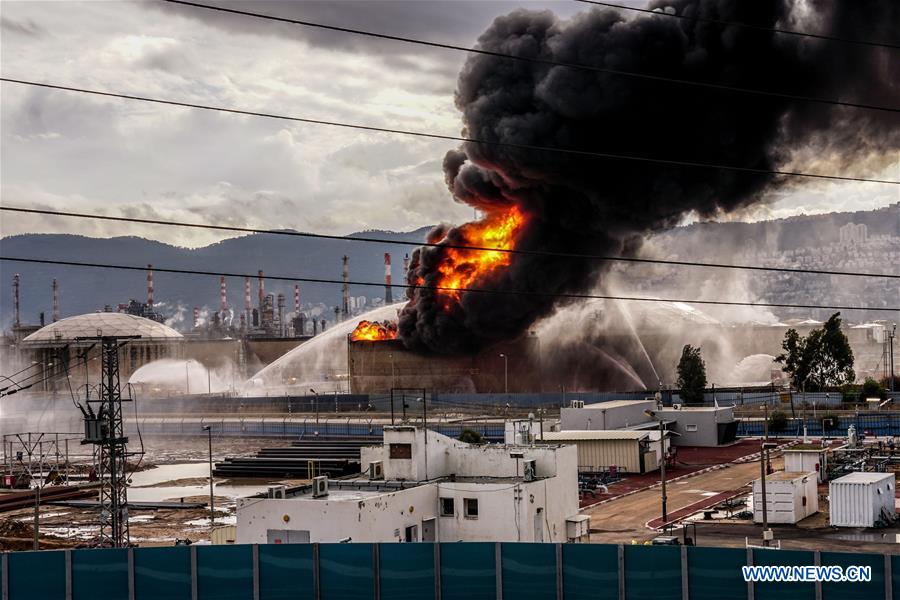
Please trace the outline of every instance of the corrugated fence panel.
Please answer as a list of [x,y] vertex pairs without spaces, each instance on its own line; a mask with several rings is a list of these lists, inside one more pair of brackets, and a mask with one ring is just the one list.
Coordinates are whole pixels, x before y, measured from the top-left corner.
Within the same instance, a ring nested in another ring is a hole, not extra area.
[[655,600],[682,600],[681,548],[674,546],[654,546],[630,545],[625,547],[625,600],[643,600],[651,598]]
[[[754,600],[815,600],[815,584],[795,582],[787,583],[759,582],[754,584],[755,588]],[[754,565],[772,565],[803,566],[814,565],[814,553],[805,551],[779,550],[758,550],[753,550]]]
[[566,544],[563,548],[563,587],[565,600],[618,600],[618,547],[614,545]]
[[139,548],[134,550],[135,588],[135,600],[191,600],[191,570],[190,547],[180,547],[156,548]]
[[247,600],[253,597],[253,584],[252,545],[223,545],[221,546],[200,546],[196,548],[197,556],[198,592],[199,600]]
[[726,598],[737,600],[747,598],[747,585],[743,578],[741,567],[745,565],[747,553],[745,549],[722,548],[688,547],[688,572],[691,600],[719,600]]
[[491,543],[441,543],[441,580],[442,600],[496,600],[495,544]]
[[556,594],[556,548],[555,544],[535,543],[504,543],[502,547],[502,581],[503,597],[512,599],[523,598],[554,598]]
[[415,544],[386,543],[379,545],[379,553],[381,598],[388,600],[420,600],[434,597],[435,589],[435,579],[434,544],[429,543]]
[[8,555],[9,579],[9,600],[33,600],[37,598],[44,600],[65,600],[66,592],[65,555],[64,551],[46,551],[42,552],[13,552]]
[[128,549],[108,549],[84,550],[72,550],[72,600],[95,600],[100,597],[106,600],[129,600],[128,573]]
[[885,585],[884,574],[884,558],[880,555],[827,552],[821,552],[821,565],[836,565],[845,568],[856,565],[871,567],[871,582],[822,582],[822,588],[823,600],[870,600],[884,597]]
[[269,600],[313,600],[315,596],[313,568],[313,546],[308,544],[271,544],[259,546],[260,599]]
[[320,578],[321,600],[374,600],[374,586],[373,553],[371,544],[320,544]]

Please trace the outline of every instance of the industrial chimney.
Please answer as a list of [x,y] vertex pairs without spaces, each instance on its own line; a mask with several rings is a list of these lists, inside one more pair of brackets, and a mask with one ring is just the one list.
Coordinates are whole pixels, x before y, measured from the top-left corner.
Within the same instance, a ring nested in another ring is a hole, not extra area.
[[262,310],[265,298],[264,275],[263,270],[258,270],[258,297],[259,302],[258,307],[260,311]]
[[249,328],[252,321],[251,287],[251,277],[245,277],[244,302],[244,313],[242,316],[244,328]]
[[300,288],[299,284],[295,284],[294,289],[294,310],[295,316],[299,316],[301,311],[300,294]]
[[224,276],[220,276],[220,314],[224,317],[227,310],[227,295],[226,280]]
[[58,284],[57,279],[53,278],[52,283],[52,322],[58,322],[60,314],[59,307],[59,301]]
[[152,312],[153,308],[154,298],[154,291],[153,276],[152,265],[148,264],[147,267],[147,308],[148,312]]
[[285,297],[283,293],[279,293],[277,296],[278,324],[280,337],[285,337],[286,333],[285,320],[285,303],[286,305]]
[[409,268],[409,264],[410,258],[408,254],[407,253],[404,257],[403,262],[403,276],[405,277],[408,272]]
[[199,307],[195,306],[193,310],[193,329],[198,329],[200,324],[200,311]]
[[392,304],[393,302],[392,298],[391,275],[391,257],[389,253],[384,253],[385,279],[385,304]]
[[14,326],[17,327],[20,325],[20,274],[14,274],[13,283],[14,309]]
[[345,255],[342,258],[343,265],[342,276],[343,283],[342,288],[342,305],[340,311],[340,317],[335,310],[338,321],[346,320],[349,316],[349,257]]

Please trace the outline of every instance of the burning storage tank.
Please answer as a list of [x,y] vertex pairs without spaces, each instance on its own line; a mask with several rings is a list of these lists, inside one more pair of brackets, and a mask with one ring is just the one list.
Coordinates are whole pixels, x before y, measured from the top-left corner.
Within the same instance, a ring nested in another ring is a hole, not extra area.
[[538,337],[530,334],[516,340],[491,346],[477,353],[450,355],[408,350],[397,336],[397,325],[393,322],[361,321],[348,338],[348,361],[351,393],[389,393],[392,388],[424,388],[431,392],[541,392],[540,346]]

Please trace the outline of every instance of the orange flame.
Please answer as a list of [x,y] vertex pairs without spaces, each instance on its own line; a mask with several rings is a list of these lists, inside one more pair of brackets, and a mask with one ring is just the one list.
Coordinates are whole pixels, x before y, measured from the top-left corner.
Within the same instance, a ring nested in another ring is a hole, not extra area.
[[[511,258],[510,253],[498,251],[471,250],[448,248],[444,258],[438,268],[440,275],[436,286],[443,288],[439,293],[458,302],[460,298],[460,289],[470,287],[481,277],[500,268],[509,266]],[[485,248],[494,248],[498,250],[508,250],[513,249],[516,236],[526,221],[526,217],[518,207],[512,206],[507,210],[489,214],[480,220],[462,225],[458,230],[462,235],[462,244]]]
[[395,339],[398,337],[397,324],[389,321],[380,322],[363,320],[357,326],[351,334],[351,341],[375,341]]

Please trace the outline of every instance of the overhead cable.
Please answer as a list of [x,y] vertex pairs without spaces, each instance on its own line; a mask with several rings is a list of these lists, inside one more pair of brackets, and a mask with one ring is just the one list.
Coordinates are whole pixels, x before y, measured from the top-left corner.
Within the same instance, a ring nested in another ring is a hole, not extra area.
[[568,155],[668,165],[683,167],[700,168],[830,180],[852,181],[899,185],[900,181],[777,170],[671,159],[667,159],[584,150],[488,140],[415,131],[355,124],[231,108],[126,94],[3,77],[0,77],[1,82],[129,100],[250,116],[360,130],[404,135],[425,138],[464,142],[499,147],[536,151],[559,153]]
[[[761,302],[663,298],[556,292],[545,292],[529,290],[436,286],[408,284],[391,284],[392,288],[418,289],[436,291],[478,293],[506,296],[520,296],[549,297],[563,299],[595,299],[663,303],[676,303],[733,306],[744,306],[836,310],[849,311],[900,311],[900,307],[884,307],[798,304]],[[146,271],[146,265],[126,265],[6,256],[0,256],[0,261],[107,269],[138,271]],[[385,282],[346,281],[342,279],[332,279],[297,276],[265,275],[269,280],[341,285],[348,284],[357,286],[385,288]],[[222,277],[249,278],[257,277],[257,274],[170,268],[160,267],[154,264],[153,271],[160,273],[166,273]]]
[[210,230],[330,240],[348,242],[372,243],[418,247],[448,248],[468,251],[500,253],[515,255],[538,256],[571,259],[654,264],[695,267],[806,274],[878,278],[900,279],[900,274],[858,272],[788,267],[773,267],[763,266],[647,258],[531,250],[495,248],[447,243],[433,243],[402,240],[392,240],[363,236],[344,236],[286,230],[279,230],[155,219],[137,218],[20,207],[0,206],[0,211],[131,223],[153,225],[192,228]]

